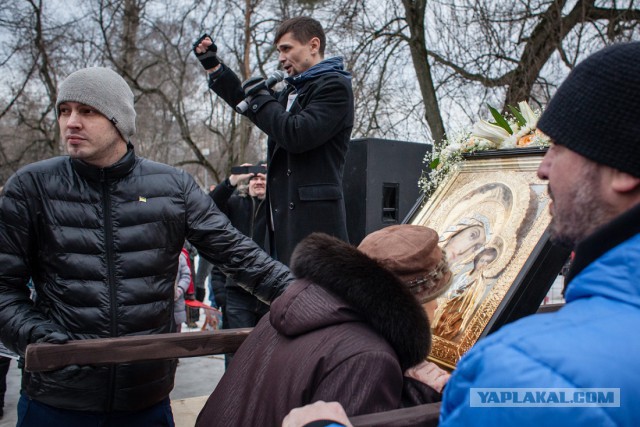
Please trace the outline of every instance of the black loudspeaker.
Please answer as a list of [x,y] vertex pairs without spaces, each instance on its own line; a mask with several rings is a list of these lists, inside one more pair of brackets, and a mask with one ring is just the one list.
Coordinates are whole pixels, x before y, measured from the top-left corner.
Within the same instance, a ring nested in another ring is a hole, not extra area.
[[420,143],[369,138],[351,140],[346,160],[343,184],[344,188],[348,233],[351,244],[358,245],[367,234],[393,224],[401,224],[420,196],[418,181],[424,167],[423,160],[426,153],[432,149],[432,145]]

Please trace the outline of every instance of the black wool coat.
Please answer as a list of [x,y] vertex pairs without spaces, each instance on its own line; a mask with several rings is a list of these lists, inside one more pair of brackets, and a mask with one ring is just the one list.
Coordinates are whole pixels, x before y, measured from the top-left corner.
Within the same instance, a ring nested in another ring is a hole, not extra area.
[[267,219],[264,200],[252,197],[247,194],[235,194],[235,187],[232,186],[227,178],[213,190],[209,194],[219,208],[229,219],[232,225],[245,235],[249,237],[257,243],[263,250],[268,250],[265,244],[265,238],[267,231],[266,223]]
[[[273,235],[277,259],[288,265],[294,248],[302,239],[313,232],[323,232],[348,242],[343,189],[343,175],[346,155],[354,120],[354,104],[351,80],[337,73],[327,73],[307,82],[298,91],[298,95],[289,112],[286,109],[288,96],[295,89],[290,85],[284,90],[273,95],[258,95],[253,97],[246,114],[268,137],[267,213],[272,215]],[[244,97],[239,78],[229,69],[223,65],[224,69],[220,75],[210,81],[210,88],[234,108]]]

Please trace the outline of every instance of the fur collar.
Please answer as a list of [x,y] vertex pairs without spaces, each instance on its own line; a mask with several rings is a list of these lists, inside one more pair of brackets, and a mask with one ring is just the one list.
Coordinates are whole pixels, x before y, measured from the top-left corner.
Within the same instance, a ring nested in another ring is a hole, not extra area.
[[393,274],[352,246],[338,239],[322,233],[313,233],[302,241],[296,248],[291,258],[291,270],[297,278],[308,279],[338,296],[354,308],[372,328],[382,336],[394,349],[399,359],[403,371],[423,361],[429,353],[431,342],[431,333],[426,315],[422,307],[404,284]]

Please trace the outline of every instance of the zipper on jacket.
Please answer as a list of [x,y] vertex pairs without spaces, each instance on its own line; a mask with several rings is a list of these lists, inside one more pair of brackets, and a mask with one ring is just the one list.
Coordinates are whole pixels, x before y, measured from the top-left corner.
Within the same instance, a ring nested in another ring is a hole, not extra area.
[[255,221],[258,214],[261,206],[264,201],[264,199],[260,200],[259,198],[259,202],[256,208],[255,199],[253,196],[249,196],[251,197],[252,205],[252,214],[250,226],[250,231],[251,235],[249,236],[253,241],[254,235],[254,231]]
[[253,196],[249,195],[250,198],[252,203],[252,212],[250,224],[250,236],[249,236],[253,241],[254,229],[254,224],[256,215],[256,211],[255,200]]
[[[103,195],[103,209],[106,251],[107,281],[110,297],[110,333],[112,337],[117,337],[117,303],[115,283],[115,277],[113,269],[114,260],[113,257],[113,236],[109,185],[106,179],[104,169],[100,170]],[[112,412],[115,392],[116,369],[115,365],[110,365],[109,370],[109,377],[107,407],[107,412]]]

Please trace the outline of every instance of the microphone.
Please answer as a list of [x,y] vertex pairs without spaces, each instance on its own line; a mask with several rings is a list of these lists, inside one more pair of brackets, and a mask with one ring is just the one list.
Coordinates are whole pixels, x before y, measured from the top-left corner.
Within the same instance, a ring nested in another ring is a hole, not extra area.
[[264,89],[268,89],[277,83],[282,81],[285,77],[285,72],[278,70],[273,73],[273,74],[250,89],[246,94],[245,100],[241,101],[236,107],[236,111],[241,114],[247,111],[249,107],[249,98]]

